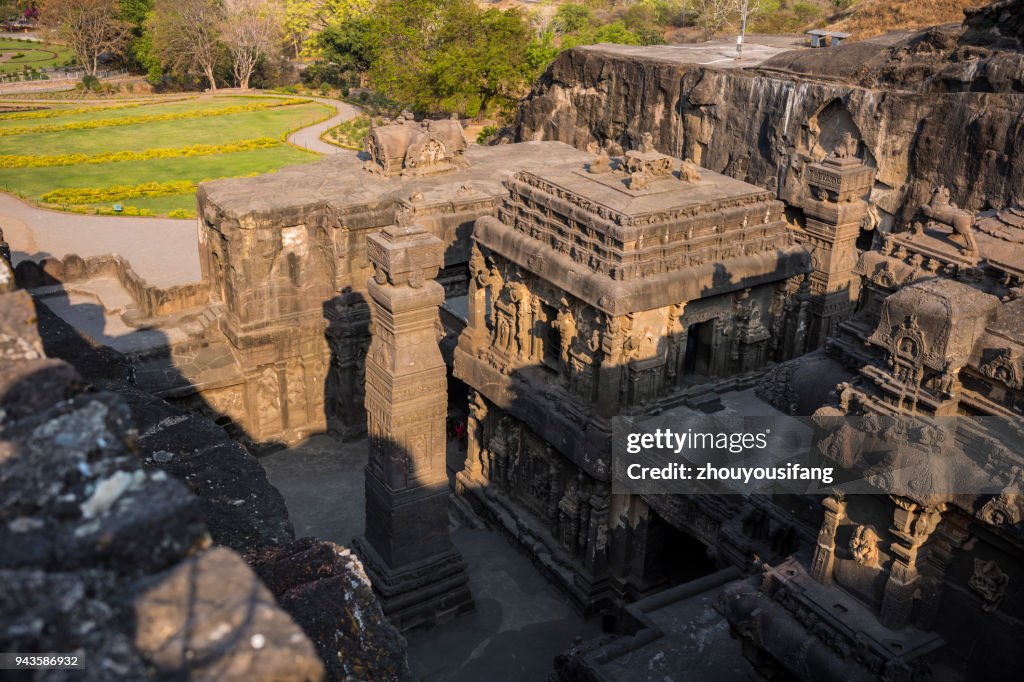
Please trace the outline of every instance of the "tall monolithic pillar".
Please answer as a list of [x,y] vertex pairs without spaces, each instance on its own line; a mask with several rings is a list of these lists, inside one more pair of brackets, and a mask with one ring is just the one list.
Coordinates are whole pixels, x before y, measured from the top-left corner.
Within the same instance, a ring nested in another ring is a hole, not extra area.
[[367,238],[367,252],[375,273],[367,285],[372,304],[371,344],[365,362],[365,400],[370,453],[365,475],[365,534],[354,543],[390,620],[402,630],[444,622],[472,608],[465,563],[451,541],[448,529],[448,483],[445,464],[447,396],[446,369],[438,345],[436,322],[445,291],[434,279],[443,263],[443,243],[420,227],[389,227]]
[[796,237],[811,253],[813,271],[810,278],[811,293],[810,350],[823,346],[828,336],[834,335],[838,324],[852,317],[858,299],[860,278],[854,271],[860,255],[856,245],[862,222],[868,210],[867,199],[874,181],[875,170],[856,157],[858,142],[850,138],[845,145],[820,163],[808,164],[806,171],[808,195],[803,203],[807,227]]

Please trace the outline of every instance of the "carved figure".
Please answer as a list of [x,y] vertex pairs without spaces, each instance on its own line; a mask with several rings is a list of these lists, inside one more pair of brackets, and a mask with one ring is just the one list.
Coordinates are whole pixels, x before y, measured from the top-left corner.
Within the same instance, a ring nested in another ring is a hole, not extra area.
[[859,141],[848,131],[843,133],[841,140],[833,150],[829,156],[842,159],[849,158],[856,158],[859,145]]
[[576,334],[577,330],[577,324],[574,316],[571,310],[565,307],[558,314],[556,320],[551,323],[552,327],[558,330],[560,334],[560,356],[563,363],[567,363],[569,351],[572,341]]
[[651,133],[647,132],[642,134],[641,139],[640,152],[647,154],[655,153],[656,151],[653,144],[653,137]]
[[978,249],[972,233],[973,221],[973,215],[968,211],[958,208],[955,203],[951,202],[948,188],[941,186],[934,190],[928,203],[920,206],[921,213],[932,220],[951,228],[954,235],[958,235],[962,239],[964,246],[964,251],[969,254],[976,254]]
[[679,176],[680,181],[685,182],[696,182],[701,180],[701,176],[698,170],[699,167],[691,161],[687,160],[683,160],[680,167]]
[[630,190],[642,190],[647,188],[649,179],[646,171],[642,168],[630,173],[629,186]]
[[850,543],[850,551],[855,561],[860,565],[872,568],[879,568],[878,545],[879,537],[873,526],[867,525],[858,526]]
[[984,598],[983,611],[989,612],[996,609],[1004,596],[1010,578],[1001,569],[994,560],[987,561],[976,557],[974,563],[974,572],[968,583],[969,587],[980,594]]
[[944,371],[939,380],[939,390],[946,395],[951,397],[959,393],[961,386],[958,376],[961,368],[955,367],[953,361],[947,361]]

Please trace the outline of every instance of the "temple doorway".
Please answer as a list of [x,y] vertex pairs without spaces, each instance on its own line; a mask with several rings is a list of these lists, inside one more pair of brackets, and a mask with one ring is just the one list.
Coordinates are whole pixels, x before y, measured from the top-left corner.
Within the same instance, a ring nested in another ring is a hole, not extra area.
[[711,374],[711,362],[713,355],[713,344],[714,320],[709,320],[704,322],[693,324],[688,327],[686,343],[686,348],[683,366],[684,374],[688,376],[698,375],[706,377]]
[[714,572],[718,569],[713,560],[709,557],[707,545],[692,536],[666,522],[664,532],[664,543],[662,557],[665,575],[670,586],[686,583]]

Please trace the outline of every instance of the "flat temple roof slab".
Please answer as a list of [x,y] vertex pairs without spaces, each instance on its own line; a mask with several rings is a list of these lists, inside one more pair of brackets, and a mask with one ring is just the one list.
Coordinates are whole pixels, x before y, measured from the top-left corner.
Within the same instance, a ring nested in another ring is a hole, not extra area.
[[592,156],[561,142],[526,142],[487,147],[471,146],[464,155],[470,166],[460,170],[424,176],[402,177],[383,177],[363,170],[362,161],[348,155],[339,155],[315,163],[283,168],[274,173],[248,178],[225,179],[200,184],[200,205],[206,212],[215,211],[241,222],[278,215],[283,211],[299,211],[320,205],[338,208],[372,204],[384,204],[408,198],[415,192],[431,195],[442,192],[452,197],[467,182],[477,191],[492,196],[504,194],[503,181],[518,170],[541,170],[554,164],[576,163],[581,165]]

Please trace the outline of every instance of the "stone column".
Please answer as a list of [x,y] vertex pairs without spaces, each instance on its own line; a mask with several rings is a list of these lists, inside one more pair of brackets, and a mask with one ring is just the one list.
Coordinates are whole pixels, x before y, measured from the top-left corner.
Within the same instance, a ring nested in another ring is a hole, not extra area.
[[832,575],[835,556],[835,537],[839,524],[845,515],[846,502],[836,496],[830,496],[823,499],[824,517],[819,533],[811,565],[810,576],[818,582],[827,585],[832,584],[833,579]]
[[623,351],[625,336],[622,329],[623,321],[622,317],[613,317],[608,314],[605,328],[601,334],[601,351],[603,359],[599,368],[597,380],[598,385],[597,392],[598,413],[603,417],[612,417],[618,415],[621,405],[620,396],[626,360]]
[[367,252],[375,273],[367,285],[373,308],[372,339],[366,362],[366,404],[370,454],[365,476],[366,506],[365,534],[354,542],[389,619],[403,631],[448,620],[473,608],[464,561],[451,542],[448,530],[448,483],[445,468],[446,371],[436,338],[435,321],[444,296],[443,287],[433,280],[443,261],[443,243],[420,227],[390,227],[367,237]]
[[876,172],[854,156],[831,156],[820,162],[807,166],[808,197],[802,202],[806,220],[806,229],[797,237],[812,253],[811,289],[812,293],[809,337],[811,349],[821,346],[837,324],[852,316],[858,299],[860,278],[854,271],[859,255],[856,245],[861,223],[868,209],[865,198],[869,196]]
[[483,446],[483,431],[488,410],[485,400],[477,391],[470,389],[469,394],[467,425],[467,453],[463,468],[456,476],[456,492],[461,495],[466,485],[476,485],[486,482],[482,457],[486,456]]
[[895,503],[892,533],[897,539],[889,547],[893,557],[888,578],[884,589],[880,620],[886,627],[897,629],[906,625],[910,620],[919,586],[920,576],[917,565],[920,548],[926,543],[941,522],[942,505],[936,508],[920,508],[913,502],[905,498],[892,497]]

